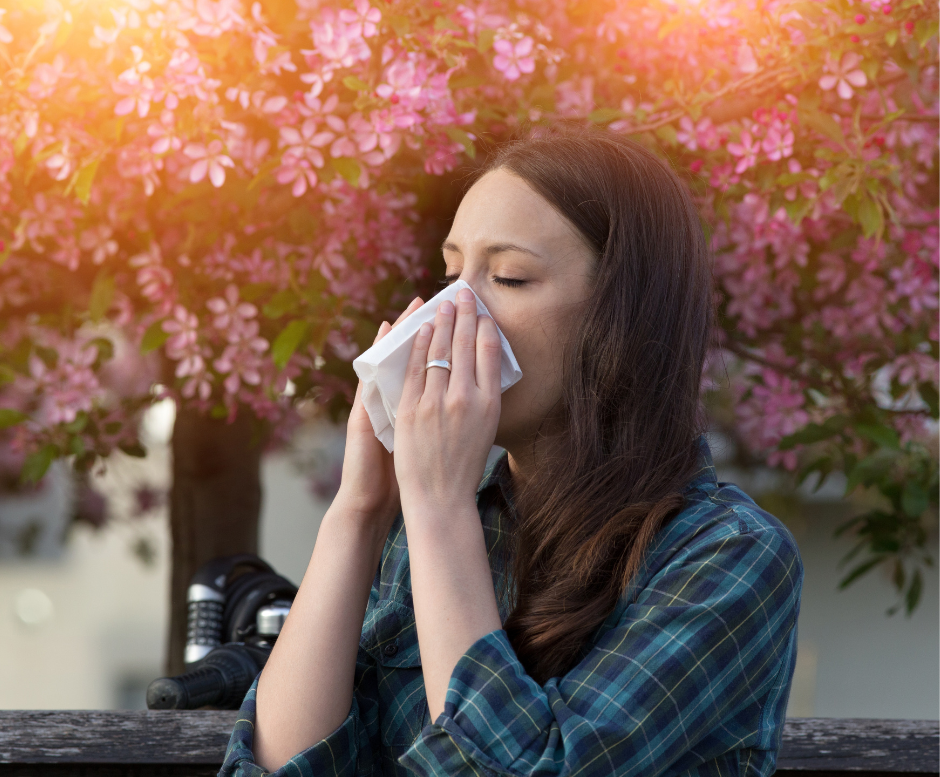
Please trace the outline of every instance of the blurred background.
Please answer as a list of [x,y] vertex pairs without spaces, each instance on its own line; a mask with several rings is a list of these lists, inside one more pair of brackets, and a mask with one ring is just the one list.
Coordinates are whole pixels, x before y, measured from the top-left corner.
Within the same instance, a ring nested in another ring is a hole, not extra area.
[[[105,474],[91,478],[91,488],[76,486],[66,466],[57,463],[34,493],[0,496],[0,671],[0,707],[7,709],[145,709],[145,687],[162,673],[168,615],[170,556],[166,492],[170,476],[169,440],[175,411],[168,399],[146,412],[142,434],[150,455],[142,460],[114,453]],[[877,570],[840,592],[838,561],[853,544],[849,537],[833,538],[834,527],[865,505],[866,494],[843,499],[844,479],[836,473],[814,494],[812,477],[796,490],[786,488],[779,473],[760,467],[740,468],[732,441],[717,430],[708,434],[719,481],[732,481],[787,524],[798,541],[805,568],[797,663],[787,716],[937,719],[940,655],[938,648],[938,577],[936,567],[927,569],[921,603],[911,616],[884,614],[897,599],[887,575]],[[313,416],[299,426],[288,445],[265,454],[262,463],[263,504],[260,527],[260,555],[280,573],[299,585],[315,542],[319,522],[338,484],[343,452],[343,427]],[[935,529],[926,547],[936,550],[938,541]]]

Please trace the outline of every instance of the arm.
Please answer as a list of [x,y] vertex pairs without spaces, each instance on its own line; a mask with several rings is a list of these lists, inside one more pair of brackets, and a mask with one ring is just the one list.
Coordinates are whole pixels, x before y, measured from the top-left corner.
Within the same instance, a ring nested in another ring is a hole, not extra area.
[[[376,437],[362,402],[362,386],[360,382],[348,421],[341,488],[321,523],[311,559],[289,614],[267,662],[245,702],[250,708],[253,734],[244,758],[253,758],[258,767],[274,772],[298,754],[320,772],[328,774],[351,774],[356,767],[358,734],[357,705],[354,693],[359,639],[373,581],[391,525],[399,511],[399,494],[392,458]],[[336,756],[331,745],[344,736],[349,742],[342,759]],[[396,324],[423,304],[417,297],[399,319]],[[384,321],[377,334],[376,343],[393,328]]]
[[321,523],[311,560],[282,631],[260,676],[257,687],[254,751],[257,763],[270,771],[276,770],[296,754],[325,738],[339,727],[350,713],[359,639],[373,579],[385,539],[376,529],[354,520],[347,510],[334,503]]
[[775,752],[793,666],[802,566],[797,551],[778,531],[764,530],[743,531],[734,519],[697,539],[654,576],[621,617],[573,670],[540,686],[525,671],[502,628],[484,635],[459,659],[449,681],[442,713],[426,728],[400,761],[420,775],[489,773],[518,776],[609,775],[653,777],[681,772],[742,746]]

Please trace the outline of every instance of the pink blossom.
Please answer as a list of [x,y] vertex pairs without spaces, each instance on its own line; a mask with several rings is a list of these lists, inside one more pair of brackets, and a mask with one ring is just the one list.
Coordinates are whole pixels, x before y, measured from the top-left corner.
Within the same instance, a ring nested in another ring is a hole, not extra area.
[[769,159],[776,161],[791,156],[793,151],[794,135],[793,131],[788,129],[784,132],[775,127],[771,127],[762,142],[762,148],[767,154]]
[[356,62],[368,60],[371,56],[371,50],[362,37],[363,26],[359,23],[346,24],[338,19],[333,19],[331,13],[324,13],[324,22],[311,24],[314,51],[333,66],[347,68],[353,66]]
[[280,131],[281,144],[285,149],[276,179],[281,184],[293,183],[292,192],[295,197],[299,197],[307,190],[307,186],[314,187],[317,183],[317,177],[314,168],[322,168],[325,162],[320,148],[334,139],[333,133],[328,131],[317,132],[315,120],[311,118],[304,121],[299,129],[292,127],[282,127]]
[[225,390],[231,394],[237,393],[242,382],[251,385],[260,385],[263,363],[260,354],[267,350],[269,343],[263,338],[258,336],[258,322],[253,320],[246,323],[239,340],[228,345],[221,356],[214,361],[213,365],[218,372],[227,376],[223,383]]
[[230,157],[224,153],[224,148],[221,140],[215,139],[210,142],[208,146],[196,143],[189,143],[182,152],[195,161],[189,171],[189,179],[191,183],[198,183],[206,177],[207,172],[213,186],[217,188],[222,186],[226,177],[224,167],[233,167],[234,163]]
[[99,224],[84,231],[79,240],[79,244],[82,249],[91,252],[93,263],[97,265],[103,263],[107,258],[116,254],[118,250],[118,242],[112,238],[113,230],[107,224]]
[[377,25],[381,19],[381,11],[377,8],[371,7],[368,0],[355,0],[355,10],[344,9],[339,12],[339,19],[350,25],[350,35],[366,37],[374,36],[377,32]]
[[727,148],[730,153],[735,156],[741,157],[737,163],[734,170],[736,174],[740,174],[756,164],[757,156],[761,147],[760,142],[752,138],[751,133],[747,130],[741,131],[741,143],[734,142],[728,143]]
[[831,54],[827,53],[825,67],[827,73],[820,78],[818,83],[821,89],[828,91],[837,86],[837,92],[840,97],[845,100],[851,99],[854,94],[852,87],[860,88],[867,84],[867,78],[864,72],[856,67],[862,59],[857,53],[850,51],[845,53],[837,64]]
[[214,297],[208,300],[206,305],[215,316],[213,320],[213,326],[219,329],[228,330],[228,337],[238,339],[241,335],[245,321],[257,315],[257,309],[253,304],[239,300],[239,291],[237,285],[230,284],[226,287],[224,298]]
[[114,91],[126,96],[115,105],[114,111],[116,115],[127,115],[136,109],[138,114],[141,118],[146,116],[149,112],[150,104],[154,97],[154,83],[150,77],[134,73],[126,78],[124,74],[113,84]]
[[170,151],[179,150],[182,146],[182,140],[175,128],[175,117],[171,110],[163,110],[160,119],[148,126],[147,134],[151,137],[156,139],[150,148],[154,154],[164,154]]
[[746,41],[742,41],[738,47],[736,55],[736,65],[738,70],[743,73],[755,73],[758,69],[758,65],[752,48]]
[[496,53],[493,60],[493,66],[504,74],[505,78],[510,81],[518,80],[521,73],[530,73],[534,71],[535,61],[531,55],[534,45],[533,38],[526,36],[514,44],[511,40],[501,39],[495,40],[493,46]]
[[173,353],[182,351],[197,342],[198,336],[199,321],[196,315],[188,311],[181,305],[176,305],[173,311],[173,316],[161,324],[163,331],[172,334],[166,343],[167,353],[172,358],[177,358]]
[[695,151],[701,148],[705,150],[712,150],[718,147],[719,143],[717,132],[709,117],[702,118],[696,125],[689,116],[685,116],[680,119],[680,128],[677,132],[677,140],[682,143],[691,151]]
[[[8,44],[13,42],[13,37],[11,33],[0,23],[0,43]],[[0,22],[2,22],[3,16],[7,13],[7,9],[0,9]]]
[[210,37],[217,37],[230,30],[237,25],[244,25],[244,20],[237,12],[238,0],[196,0],[196,11],[199,19],[192,29],[197,34]]

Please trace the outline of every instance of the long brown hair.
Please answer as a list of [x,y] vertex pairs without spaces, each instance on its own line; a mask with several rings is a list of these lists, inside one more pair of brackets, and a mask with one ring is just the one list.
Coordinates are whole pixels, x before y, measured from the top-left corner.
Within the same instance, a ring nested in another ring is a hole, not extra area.
[[578,663],[584,646],[610,613],[639,569],[654,534],[684,505],[683,488],[697,471],[697,438],[708,425],[700,400],[700,382],[713,325],[712,278],[709,252],[692,196],[669,165],[638,143],[607,131],[557,128],[504,144],[478,174],[501,168],[521,178],[575,226],[597,253],[593,290],[567,349],[563,374],[563,434],[536,440],[537,468],[524,484],[513,484],[518,517],[511,540],[511,575],[516,591],[515,606],[503,627],[528,673],[540,683],[566,673]]

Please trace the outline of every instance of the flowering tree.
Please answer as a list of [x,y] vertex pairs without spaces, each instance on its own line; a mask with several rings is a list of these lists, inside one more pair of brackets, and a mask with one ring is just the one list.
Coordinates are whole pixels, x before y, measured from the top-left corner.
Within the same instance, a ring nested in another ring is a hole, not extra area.
[[919,598],[927,527],[937,507],[938,328],[937,10],[919,0],[747,0],[705,3],[698,0],[466,0],[50,0],[20,1],[0,13],[0,423],[23,460],[23,479],[36,481],[55,457],[69,456],[85,470],[115,448],[141,455],[136,419],[155,394],[174,398],[185,417],[285,429],[298,396],[342,407],[354,386],[350,360],[371,341],[377,325],[429,278],[432,256],[427,216],[439,203],[434,183],[523,125],[563,120],[598,124],[647,144],[672,160],[699,199],[715,251],[722,338],[710,358],[706,390],[717,389],[724,365],[729,368],[735,436],[751,454],[802,478],[843,471],[848,491],[869,485],[882,495],[883,506],[853,520],[861,554],[845,581],[887,563],[910,612]]

